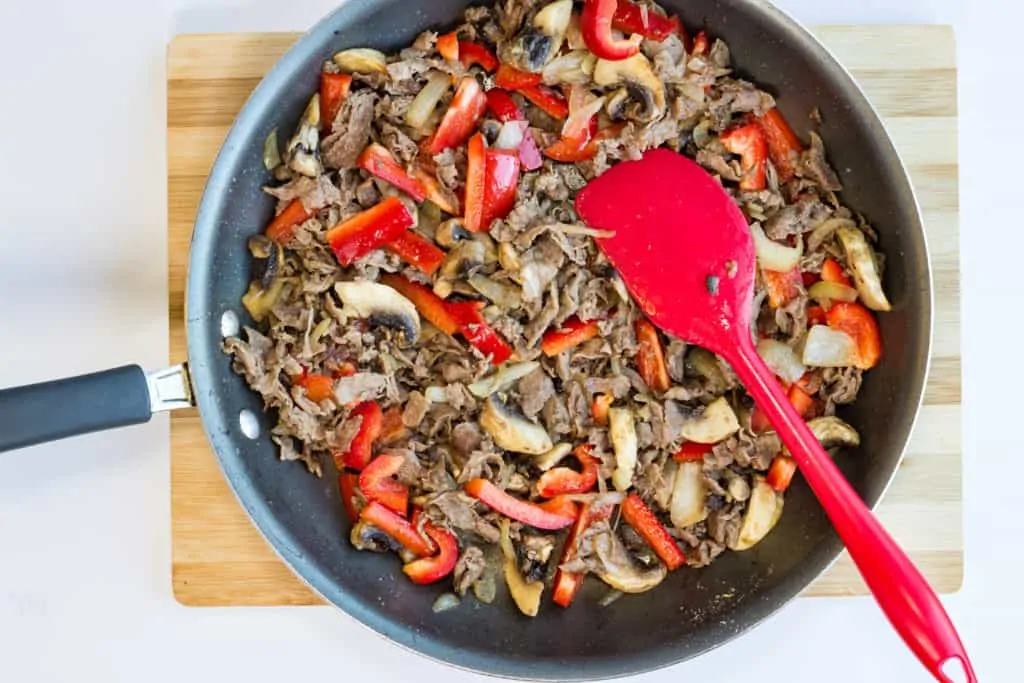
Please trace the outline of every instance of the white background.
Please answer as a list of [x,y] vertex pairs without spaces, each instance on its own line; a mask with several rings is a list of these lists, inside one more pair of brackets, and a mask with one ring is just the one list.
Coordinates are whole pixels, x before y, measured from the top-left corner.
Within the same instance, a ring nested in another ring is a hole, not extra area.
[[[175,32],[305,29],[333,7],[335,0],[2,0],[0,9],[0,387],[134,362],[157,368],[166,362],[165,48]],[[392,646],[341,613],[327,608],[189,609],[175,604],[170,588],[168,420],[162,417],[143,427],[0,455],[0,681],[306,680],[317,678],[469,682],[482,678],[450,670]],[[960,62],[966,573],[964,589],[946,600],[983,681],[1020,681],[1019,620],[1023,611],[1020,440],[1021,256],[1024,238],[1020,217],[1024,40],[1019,32],[1024,13],[1016,3],[945,0],[859,1],[782,0],[779,4],[805,23],[908,22],[956,24]],[[798,600],[763,627],[701,659],[634,680],[652,681],[928,681],[869,599]]]

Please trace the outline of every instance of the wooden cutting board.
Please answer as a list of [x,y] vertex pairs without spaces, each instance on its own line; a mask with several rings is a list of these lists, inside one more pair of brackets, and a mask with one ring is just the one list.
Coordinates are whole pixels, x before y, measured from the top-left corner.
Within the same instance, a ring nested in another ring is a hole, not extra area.
[[[960,353],[957,125],[957,74],[953,29],[940,26],[819,26],[813,31],[852,73],[881,114],[910,171],[924,214],[934,267],[936,294],[936,325],[931,377],[917,428],[898,476],[879,508],[880,518],[940,592],[955,592],[961,585],[963,570],[961,490],[961,364]],[[188,249],[194,218],[209,168],[235,116],[256,84],[300,34],[191,34],[175,37],[168,49],[168,156],[170,361],[186,360],[183,306]],[[172,567],[174,593],[182,604],[198,606],[322,604],[320,600],[282,563],[258,533],[232,495],[208,445],[196,411],[175,412],[171,417]],[[804,594],[814,596],[860,595],[867,591],[846,554]]]

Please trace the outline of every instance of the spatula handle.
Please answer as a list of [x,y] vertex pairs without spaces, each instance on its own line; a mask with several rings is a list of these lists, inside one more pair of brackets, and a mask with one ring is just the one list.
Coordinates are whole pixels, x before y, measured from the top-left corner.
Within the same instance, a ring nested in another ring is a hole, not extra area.
[[913,652],[937,680],[949,683],[976,683],[977,679],[957,632],[938,598],[925,579],[856,493],[790,403],[773,374],[760,358],[747,334],[741,344],[727,358],[758,406],[767,416],[832,522],[872,593],[894,627]]

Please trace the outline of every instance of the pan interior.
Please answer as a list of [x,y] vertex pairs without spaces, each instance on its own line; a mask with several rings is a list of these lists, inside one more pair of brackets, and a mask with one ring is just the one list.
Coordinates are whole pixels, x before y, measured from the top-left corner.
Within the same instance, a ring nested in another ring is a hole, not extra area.
[[[771,535],[748,552],[726,554],[706,569],[676,571],[657,590],[600,607],[595,602],[605,591],[593,580],[569,611],[548,604],[534,621],[521,616],[501,590],[495,605],[487,607],[467,598],[457,609],[434,615],[430,604],[444,588],[416,587],[406,580],[395,557],[355,551],[347,541],[348,528],[332,472],[317,480],[299,463],[279,463],[260,400],[232,370],[221,349],[220,317],[227,310],[245,314],[239,302],[250,278],[246,239],[264,228],[273,213],[273,200],[259,189],[270,179],[262,163],[262,142],[271,128],[292,129],[316,86],[321,62],[340,48],[370,46],[389,52],[407,45],[422,30],[448,27],[469,3],[459,0],[436,0],[411,7],[401,0],[347,1],[311,31],[262,82],[238,118],[214,166],[200,208],[193,241],[187,295],[189,354],[199,409],[227,479],[255,523],[284,560],[321,595],[384,635],[432,658],[484,672],[515,677],[567,680],[635,674],[692,657],[751,627],[805,588],[837,556],[841,545],[800,477],[787,495],[784,517]],[[875,504],[897,467],[922,396],[930,342],[931,308],[929,269],[921,222],[907,177],[878,119],[848,76],[812,38],[769,4],[750,0],[690,2],[667,0],[661,4],[680,15],[688,28],[702,27],[729,42],[739,74],[766,87],[778,97],[780,108],[803,138],[809,130],[808,112],[817,105],[824,121],[820,130],[845,186],[844,199],[876,226],[887,261],[885,285],[896,310],[880,317],[887,356],[866,378],[858,404],[841,415],[863,434],[863,448],[839,458],[841,468],[868,503]],[[251,440],[239,427],[239,414],[245,409],[261,416],[261,437]]]

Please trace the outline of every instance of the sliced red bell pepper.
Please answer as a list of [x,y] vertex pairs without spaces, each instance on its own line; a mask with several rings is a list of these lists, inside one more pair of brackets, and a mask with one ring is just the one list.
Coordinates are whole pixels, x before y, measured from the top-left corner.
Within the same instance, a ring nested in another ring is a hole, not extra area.
[[413,225],[413,219],[408,209],[399,198],[392,196],[327,231],[325,238],[342,266],[347,266],[375,249],[395,240],[406,230]]
[[575,559],[579,551],[578,539],[590,525],[598,521],[610,519],[612,511],[612,506],[607,504],[584,504],[581,508],[567,537],[553,583],[552,598],[554,603],[564,608],[569,607],[582,586],[585,578],[585,573],[575,573],[563,571],[560,567]]
[[593,397],[591,408],[591,415],[596,425],[603,426],[607,426],[609,409],[614,401],[614,396],[607,394],[598,394]]
[[623,60],[637,54],[640,48],[638,40],[630,39],[615,39],[612,33],[613,18],[617,8],[618,0],[585,0],[582,12],[580,27],[584,41],[591,52],[600,59],[611,60]]
[[635,324],[635,330],[638,346],[636,358],[637,370],[648,386],[653,390],[660,393],[668,390],[671,383],[660,338],[656,329],[649,321],[640,317]]
[[389,150],[378,143],[370,143],[363,151],[357,159],[357,165],[367,172],[387,182],[410,196],[418,203],[424,201],[427,196],[427,189],[420,180],[411,176],[401,166]]
[[789,486],[796,471],[797,467],[795,460],[780,453],[775,456],[766,475],[766,481],[776,492],[784,492]]
[[591,120],[594,125],[590,131],[578,133],[574,136],[564,136],[544,149],[544,155],[554,160],[565,163],[573,163],[593,159],[598,151],[598,143],[602,140],[617,137],[625,126],[625,123],[614,123],[595,132],[597,118],[595,117]]
[[778,173],[779,181],[783,183],[787,182],[795,176],[796,161],[803,150],[802,144],[783,117],[777,108],[773,108],[757,120],[763,132],[767,143],[769,156]]
[[437,41],[437,48],[442,57],[446,60],[450,62],[458,61],[459,57],[459,41],[456,32],[452,32],[438,36]]
[[751,431],[758,434],[773,430],[773,428],[767,416],[756,404],[752,410],[750,422],[751,426]]
[[540,508],[547,512],[560,516],[576,518],[577,512],[577,504],[566,495],[559,495],[537,504]]
[[569,113],[568,104],[563,95],[545,85],[535,85],[518,88],[518,92],[529,101],[555,119],[563,120],[567,118]]
[[459,323],[447,308],[445,301],[436,295],[430,288],[418,283],[413,282],[401,276],[393,274],[383,274],[380,278],[380,282],[390,287],[413,303],[422,317],[446,334],[453,337],[459,330]]
[[451,103],[435,133],[429,139],[427,147],[430,156],[436,156],[446,149],[460,146],[471,136],[486,109],[486,98],[482,89],[474,76],[464,76],[461,81]]
[[398,514],[376,501],[370,501],[363,509],[360,514],[360,519],[376,527],[407,549],[419,557],[429,557],[437,551],[437,547],[434,541],[421,535],[412,522]]
[[596,486],[599,473],[599,460],[592,455],[590,446],[585,444],[574,449],[573,454],[580,464],[582,470],[578,472],[566,466],[555,467],[541,474],[536,485],[536,490],[538,495],[545,498],[551,498],[558,495],[585,493],[591,490]]
[[626,33],[637,34],[660,42],[672,34],[679,34],[682,30],[681,22],[677,16],[667,17],[647,8],[643,8],[630,0],[618,0],[612,18],[612,28]]
[[402,455],[382,454],[371,460],[359,476],[359,488],[368,501],[376,501],[404,517],[407,513],[409,498],[409,488],[392,478],[399,470],[406,460]]
[[381,431],[383,414],[378,404],[373,401],[365,401],[355,406],[350,413],[349,418],[358,417],[362,419],[357,432],[346,451],[335,453],[334,458],[336,466],[340,469],[347,467],[354,470],[361,471],[370,461],[372,457],[372,448]]
[[819,275],[815,273],[811,272],[801,272],[801,277],[804,287],[808,288],[817,282],[821,279]]
[[483,230],[487,230],[494,220],[505,218],[511,211],[515,204],[520,172],[520,158],[518,152],[514,150],[490,149],[485,152],[485,176],[484,199]]
[[428,275],[432,275],[440,266],[446,257],[445,252],[428,239],[413,230],[407,230],[396,239],[385,245],[386,249],[394,253],[405,262],[417,268]]
[[436,555],[415,560],[404,565],[403,571],[410,579],[414,583],[422,585],[433,583],[442,579],[451,574],[457,563],[459,555],[459,549],[456,537],[450,532],[431,523],[426,523],[423,528],[425,533],[432,539],[439,549]]
[[353,77],[349,74],[321,73],[319,94],[320,116],[320,126],[322,131],[329,132],[336,117],[349,93]]
[[720,135],[720,140],[729,152],[740,155],[742,173],[739,185],[741,189],[751,191],[764,190],[766,182],[766,172],[767,146],[762,128],[757,123],[748,123],[731,128]]
[[686,559],[684,554],[676,542],[653,512],[636,493],[631,493],[626,497],[621,506],[622,515],[625,520],[644,540],[667,567],[671,572],[684,564]]
[[459,41],[458,46],[458,59],[467,69],[475,64],[478,65],[487,72],[493,72],[498,68],[499,64],[498,60],[492,52],[486,47],[480,43],[469,41]]
[[306,397],[311,401],[318,403],[333,397],[334,378],[328,375],[303,373],[303,375],[292,378],[294,384],[301,386],[305,389]]
[[487,505],[496,511],[510,518],[539,529],[552,530],[562,529],[573,523],[573,517],[550,512],[533,503],[515,498],[486,479],[478,478],[466,482],[465,489],[466,493]]
[[464,220],[468,230],[478,232],[486,229],[490,226],[484,224],[485,210],[485,196],[487,163],[486,152],[486,143],[482,133],[477,133],[470,138],[467,151],[467,174],[465,186],[465,213]]
[[356,497],[356,489],[358,481],[358,475],[350,472],[343,472],[339,474],[339,489],[345,511],[350,521],[354,523],[359,519],[359,510]]
[[566,350],[582,343],[597,336],[600,332],[597,320],[582,322],[578,317],[573,316],[556,329],[547,331],[543,336],[541,342],[541,349],[546,356],[553,357]]
[[769,304],[773,309],[781,308],[801,293],[802,277],[797,266],[789,271],[783,272],[762,269],[761,273],[767,290]]
[[519,177],[520,163],[518,154],[511,150],[488,150],[482,134],[478,133],[470,139],[468,148],[467,177],[465,192],[465,224],[468,230],[475,232],[487,231],[495,219],[504,218],[514,206]]
[[293,237],[295,228],[310,218],[313,212],[306,209],[299,198],[291,200],[282,212],[275,217],[265,230],[266,236],[278,243],[286,243]]
[[813,415],[815,408],[815,399],[803,389],[797,382],[789,387],[787,393],[788,397],[795,410],[802,418],[807,419]]
[[[502,123],[513,121],[526,121],[525,117],[509,93],[499,88],[493,88],[486,93],[488,108],[492,116]],[[528,171],[537,170],[543,163],[535,138],[527,128],[524,132],[522,142],[519,149],[520,160],[523,167]]]
[[850,280],[846,275],[841,265],[834,258],[826,258],[822,265],[821,272],[821,280],[828,282],[840,284],[847,286],[853,286]]
[[691,56],[703,56],[708,54],[709,50],[709,39],[705,31],[702,30],[695,35],[691,50]]
[[673,455],[673,459],[678,462],[702,461],[705,455],[713,450],[715,444],[705,444],[689,441],[682,444],[679,450]]
[[523,88],[538,85],[542,82],[542,75],[539,73],[533,73],[520,70],[504,63],[499,66],[495,76],[495,85],[500,88],[511,91],[517,91]]
[[453,192],[442,186],[441,184],[433,173],[417,166],[413,170],[413,174],[418,181],[424,186],[426,192],[427,198],[442,210],[454,216],[460,215],[461,213],[458,199]]
[[856,367],[863,369],[869,369],[875,366],[882,356],[882,341],[877,321],[871,311],[858,302],[840,302],[834,304],[826,313],[827,323],[829,327],[846,333],[855,341],[858,352]]
[[349,361],[339,361],[336,365],[332,375],[334,379],[351,376],[357,373],[357,367]]
[[827,320],[825,311],[821,306],[815,305],[809,305],[807,311],[807,322],[808,326],[819,325],[827,325]]
[[512,349],[499,333],[486,323],[480,313],[478,302],[449,302],[444,305],[449,313],[458,323],[459,331],[466,340],[486,357],[490,356],[492,365],[497,366],[506,361],[512,354]]

